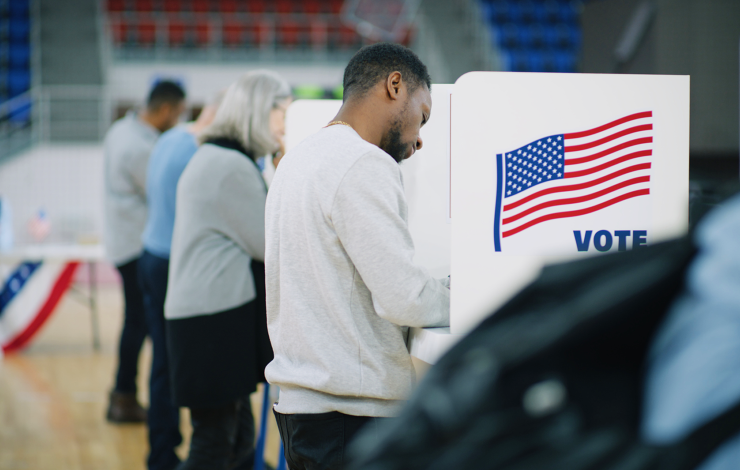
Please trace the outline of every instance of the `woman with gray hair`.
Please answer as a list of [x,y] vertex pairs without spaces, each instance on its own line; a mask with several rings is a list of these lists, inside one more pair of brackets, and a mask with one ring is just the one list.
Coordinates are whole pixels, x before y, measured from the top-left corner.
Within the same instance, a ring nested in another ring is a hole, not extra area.
[[178,184],[175,222],[165,311],[168,349],[173,398],[176,405],[190,408],[193,432],[188,459],[179,466],[179,470],[251,468],[253,458],[254,425],[249,398],[259,382],[264,382],[264,368],[272,359],[272,351],[267,333],[264,292],[264,212],[267,189],[255,161],[259,157],[275,153],[281,148],[286,110],[291,101],[291,90],[287,83],[274,72],[256,71],[245,75],[229,87],[211,125],[199,135],[200,147],[186,167]]

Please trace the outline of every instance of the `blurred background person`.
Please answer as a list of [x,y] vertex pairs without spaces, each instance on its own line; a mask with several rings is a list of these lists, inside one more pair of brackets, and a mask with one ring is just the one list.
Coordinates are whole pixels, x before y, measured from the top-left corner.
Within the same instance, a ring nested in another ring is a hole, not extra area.
[[252,468],[254,448],[254,425],[249,396],[264,379],[264,368],[273,356],[267,334],[264,291],[264,212],[267,188],[255,161],[258,157],[279,151],[284,134],[285,112],[292,99],[289,84],[274,72],[256,71],[245,75],[229,87],[212,123],[198,138],[202,144],[182,174],[177,192],[176,212],[165,311],[169,360],[175,405],[190,408],[193,432],[188,459],[180,466],[180,470],[242,468]]
[[[699,251],[686,273],[684,292],[673,305],[656,336],[648,359],[644,398],[645,408],[642,424],[643,439],[652,444],[667,445],[678,442],[703,425],[734,406],[740,399],[740,273],[740,195],[736,195],[708,215],[698,224],[694,238]],[[730,470],[738,468],[740,460],[740,432],[717,448],[697,469],[702,470]]]
[[151,153],[146,179],[148,213],[147,223],[141,238],[144,250],[139,261],[141,285],[146,304],[147,321],[153,346],[152,366],[150,377],[150,406],[148,420],[150,453],[149,468],[172,468],[179,460],[173,451],[182,441],[179,426],[179,412],[172,402],[167,363],[164,310],[171,241],[175,218],[175,201],[178,179],[198,147],[195,135],[211,124],[224,93],[219,93],[202,111],[195,122],[178,126],[166,132],[160,137]]
[[136,381],[139,354],[147,332],[144,313],[143,299],[138,278],[137,267],[142,248],[141,237],[147,218],[146,174],[150,153],[160,133],[175,126],[184,109],[185,93],[178,84],[168,81],[159,81],[150,92],[145,109],[140,112],[131,111],[114,123],[106,135],[104,143],[105,173],[105,244],[108,257],[118,270],[122,278],[125,306],[124,322],[119,345],[119,362],[114,389],[111,393],[107,416],[108,421],[117,423],[130,422],[143,422],[146,418],[146,411],[138,404]]

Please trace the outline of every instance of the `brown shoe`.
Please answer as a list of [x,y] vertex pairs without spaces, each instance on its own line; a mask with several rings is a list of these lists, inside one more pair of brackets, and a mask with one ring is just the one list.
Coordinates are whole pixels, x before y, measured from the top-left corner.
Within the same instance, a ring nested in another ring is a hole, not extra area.
[[110,403],[108,408],[106,417],[109,422],[116,423],[142,423],[146,421],[147,416],[147,412],[138,402],[135,393],[128,393],[113,391],[110,394]]

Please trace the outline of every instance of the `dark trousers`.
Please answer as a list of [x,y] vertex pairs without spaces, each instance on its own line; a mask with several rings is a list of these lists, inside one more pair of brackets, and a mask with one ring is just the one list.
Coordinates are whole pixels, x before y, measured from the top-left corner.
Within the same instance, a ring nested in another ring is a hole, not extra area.
[[127,263],[117,267],[122,279],[125,306],[123,327],[121,333],[119,345],[119,362],[116,377],[115,390],[124,393],[136,393],[137,388],[136,383],[139,356],[142,345],[147,333],[147,329],[143,303],[143,299],[137,272],[138,258]]
[[282,414],[273,410],[275,415],[283,444],[287,464],[291,470],[343,470],[347,462],[347,449],[353,438],[361,429],[367,427],[368,432],[372,432],[380,422],[389,418],[358,417],[336,412],[313,414]]
[[145,250],[139,260],[139,274],[143,295],[146,318],[153,349],[153,353],[150,380],[150,402],[147,421],[149,436],[150,452],[147,462],[149,470],[172,470],[180,461],[174,450],[183,441],[179,429],[179,409],[173,405],[171,394],[165,327],[164,306],[167,286],[169,261],[151,254]]
[[254,441],[255,435],[254,420],[248,394],[238,400],[218,407],[210,408],[190,408],[193,431],[187,460],[181,463],[177,470],[252,470],[254,461]]

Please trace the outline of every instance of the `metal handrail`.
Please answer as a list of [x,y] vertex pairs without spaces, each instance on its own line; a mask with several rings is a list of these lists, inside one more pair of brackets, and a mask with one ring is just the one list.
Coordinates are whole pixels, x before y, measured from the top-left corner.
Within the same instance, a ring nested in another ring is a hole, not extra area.
[[86,101],[93,100],[98,102],[98,114],[90,119],[73,121],[64,123],[54,122],[55,128],[81,126],[91,129],[96,128],[95,132],[101,139],[109,126],[111,117],[110,102],[106,85],[45,85],[38,90],[37,130],[38,140],[42,142],[46,142],[52,139],[52,119],[51,110],[52,102],[81,100]]
[[1,121],[9,117],[11,113],[12,113],[31,102],[33,98],[31,89],[26,92],[0,104],[0,121]]

